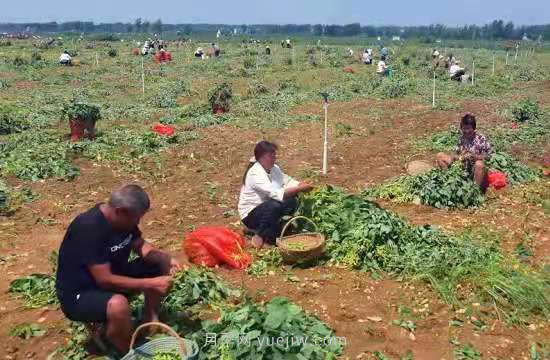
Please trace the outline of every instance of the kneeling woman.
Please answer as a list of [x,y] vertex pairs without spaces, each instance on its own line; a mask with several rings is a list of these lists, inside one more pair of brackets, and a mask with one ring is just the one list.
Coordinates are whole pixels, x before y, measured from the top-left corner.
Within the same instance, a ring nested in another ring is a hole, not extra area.
[[238,207],[239,214],[244,225],[257,233],[252,239],[252,245],[256,247],[262,247],[264,243],[274,245],[281,231],[280,224],[281,218],[286,215],[290,215],[296,211],[298,203],[296,197],[301,192],[307,192],[313,188],[310,184],[303,182],[298,182],[285,174],[281,170],[275,163],[277,147],[275,144],[265,141],[260,141],[254,149],[254,156],[245,173],[243,179],[243,185],[241,189]]

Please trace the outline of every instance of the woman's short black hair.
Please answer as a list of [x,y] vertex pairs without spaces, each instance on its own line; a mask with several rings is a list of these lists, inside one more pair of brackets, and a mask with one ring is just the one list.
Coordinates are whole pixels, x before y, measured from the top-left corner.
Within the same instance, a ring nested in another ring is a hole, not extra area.
[[460,124],[461,128],[465,126],[471,126],[475,131],[476,127],[476,116],[470,113],[466,113],[461,119],[461,123]]
[[274,153],[278,150],[278,146],[274,143],[272,143],[264,140],[257,143],[254,149],[254,161],[251,161],[248,165],[244,173],[242,181],[243,185],[245,184],[247,174],[251,167],[264,155],[268,153]]
[[254,150],[254,155],[257,162],[261,157],[267,153],[274,153],[278,150],[278,146],[274,143],[267,141],[264,140],[257,143]]

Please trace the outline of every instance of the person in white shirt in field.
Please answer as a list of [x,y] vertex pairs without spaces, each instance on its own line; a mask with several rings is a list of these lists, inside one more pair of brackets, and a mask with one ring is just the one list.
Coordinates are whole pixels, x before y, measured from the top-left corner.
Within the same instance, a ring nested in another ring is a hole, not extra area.
[[385,56],[382,56],[377,66],[377,73],[381,75],[385,76],[389,75],[389,71],[388,67],[385,62],[386,58]]
[[71,65],[72,61],[72,59],[70,55],[69,55],[67,51],[64,51],[61,55],[59,59],[59,63],[63,65]]
[[451,79],[457,81],[461,81],[463,75],[465,75],[465,69],[460,67],[459,65],[459,61],[456,61],[450,66],[449,71]]
[[371,65],[372,63],[372,50],[370,49],[365,49],[365,50],[362,55],[362,60],[364,64]]
[[275,246],[276,238],[280,235],[281,227],[281,217],[291,215],[296,211],[298,205],[297,194],[309,191],[313,188],[309,183],[297,181],[282,172],[276,162],[277,145],[266,141],[261,141],[255,146],[254,155],[244,175],[238,206],[238,211],[243,224],[255,233],[252,239],[252,246],[259,248],[266,244]]

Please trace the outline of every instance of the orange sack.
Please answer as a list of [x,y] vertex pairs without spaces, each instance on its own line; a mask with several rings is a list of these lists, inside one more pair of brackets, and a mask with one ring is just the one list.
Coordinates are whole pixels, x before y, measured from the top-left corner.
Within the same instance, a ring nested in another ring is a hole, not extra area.
[[247,268],[252,263],[252,256],[244,251],[244,238],[240,235],[224,227],[201,227],[187,235],[183,242],[183,249],[191,262],[197,264],[212,267],[218,265],[225,264],[232,268],[239,269]]

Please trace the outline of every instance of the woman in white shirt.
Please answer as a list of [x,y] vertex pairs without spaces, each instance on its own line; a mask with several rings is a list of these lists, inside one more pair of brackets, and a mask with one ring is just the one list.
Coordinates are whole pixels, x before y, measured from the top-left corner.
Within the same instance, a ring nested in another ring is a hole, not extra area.
[[381,75],[385,76],[389,75],[389,70],[387,65],[386,64],[385,60],[386,60],[385,56],[382,56],[377,66],[377,73]]
[[283,216],[292,214],[297,208],[298,203],[296,197],[299,193],[311,190],[313,186],[304,182],[299,182],[284,174],[280,168],[275,164],[277,147],[275,144],[265,141],[260,141],[254,149],[254,156],[245,173],[239,199],[238,209],[241,220],[246,227],[252,230],[257,234],[252,238],[252,246],[261,247],[265,244],[274,245],[276,239],[280,234],[280,221]]

